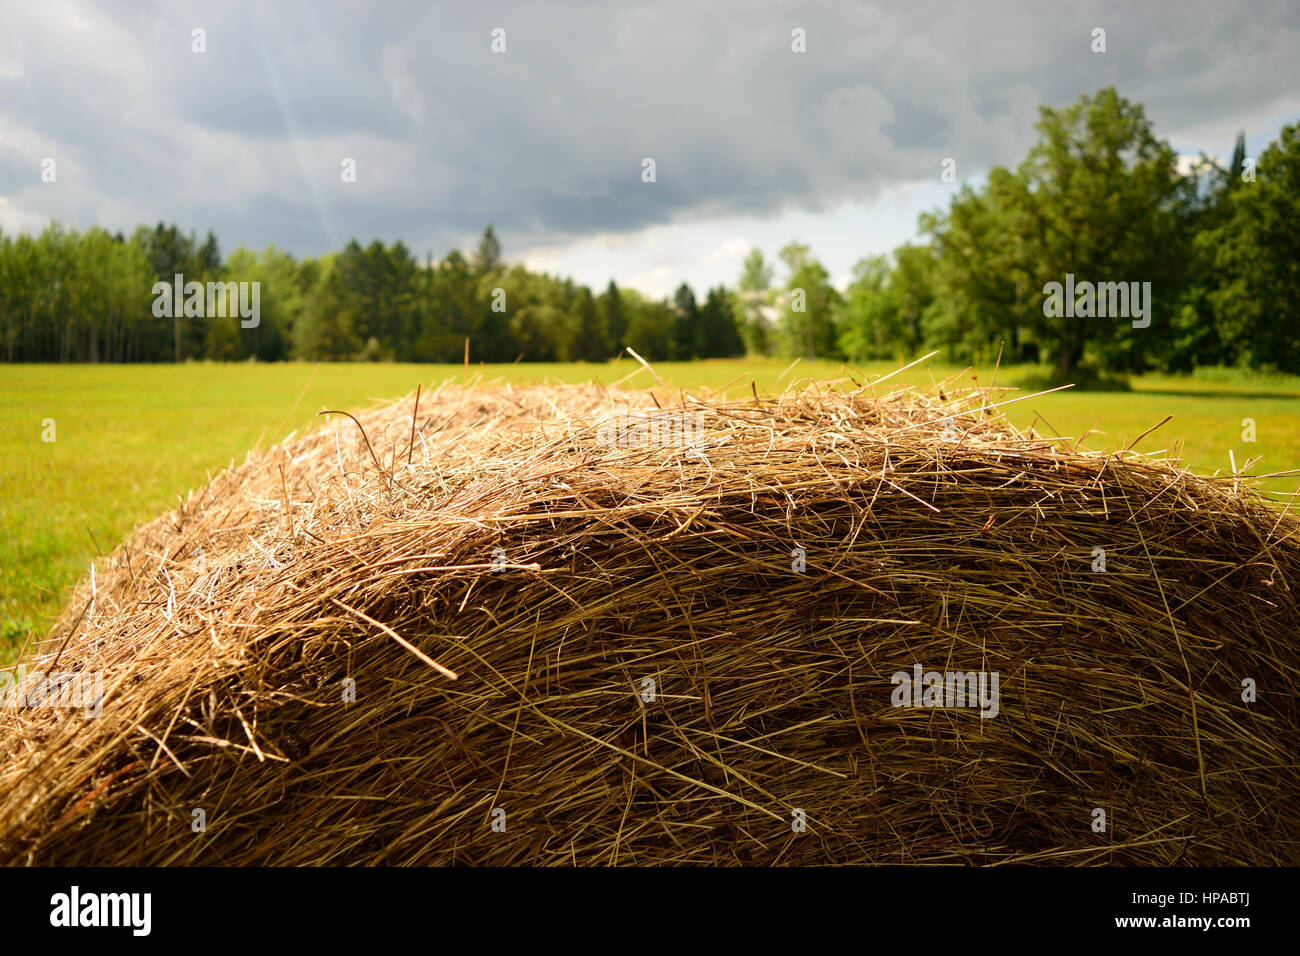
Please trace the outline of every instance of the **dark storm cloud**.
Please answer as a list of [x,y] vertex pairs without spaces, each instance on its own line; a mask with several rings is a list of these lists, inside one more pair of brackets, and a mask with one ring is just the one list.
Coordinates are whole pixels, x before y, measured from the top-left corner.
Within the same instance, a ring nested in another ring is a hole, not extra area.
[[[936,176],[943,156],[954,156],[963,178],[1019,159],[1031,142],[1039,104],[1064,105],[1107,84],[1146,106],[1160,133],[1242,117],[1300,89],[1300,18],[1293,3],[966,3],[615,3],[428,4],[302,3],[97,4],[50,0],[7,12],[0,33],[0,186],[10,214],[119,229],[162,219],[217,232],[226,245],[276,243],[304,255],[335,248],[348,238],[404,238],[417,253],[464,243],[491,220],[511,246],[642,227],[682,217],[826,208],[843,201],[871,199],[885,184]],[[39,162],[48,155],[60,162],[57,185],[39,184]],[[1107,29],[1107,54],[1089,50],[1092,28]],[[339,181],[343,157],[357,160],[358,183]],[[807,30],[807,54],[791,53],[791,29]],[[507,30],[507,53],[489,51],[493,27]],[[656,159],[658,182],[641,183],[641,159]],[[192,28],[206,29],[207,53],[190,52]]]

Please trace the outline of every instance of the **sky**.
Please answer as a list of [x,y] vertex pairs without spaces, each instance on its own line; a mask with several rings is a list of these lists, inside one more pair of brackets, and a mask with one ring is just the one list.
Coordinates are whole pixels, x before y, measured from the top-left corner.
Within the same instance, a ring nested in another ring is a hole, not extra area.
[[[492,222],[508,259],[602,288],[610,279],[660,297],[685,280],[698,290],[733,281],[752,246],[771,258],[791,239],[808,244],[842,287],[856,261],[917,237],[918,214],[943,207],[961,183],[980,184],[993,166],[1016,166],[1033,143],[1039,105],[1062,107],[1107,85],[1144,107],[1157,132],[1182,155],[1227,157],[1240,129],[1253,157],[1300,115],[1300,2],[1017,2],[914,0],[887,3],[552,0],[528,2],[107,2],[0,2],[0,229],[36,233],[51,222],[129,232],[142,223],[175,222],[187,231],[215,231],[223,251],[273,244],[298,256],[320,255],[357,239],[403,240],[420,259],[472,247]],[[939,179],[945,158],[955,159],[958,184]],[[645,159],[654,159],[654,182],[642,180]],[[41,181],[47,159],[54,159],[54,182]],[[1094,52],[1096,29],[1105,30],[1105,52]],[[355,181],[345,182],[345,161],[355,162]]]

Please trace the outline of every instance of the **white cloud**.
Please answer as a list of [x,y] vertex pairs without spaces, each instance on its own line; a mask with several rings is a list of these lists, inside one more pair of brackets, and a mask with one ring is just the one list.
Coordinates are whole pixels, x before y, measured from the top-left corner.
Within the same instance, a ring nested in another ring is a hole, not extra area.
[[669,296],[680,280],[675,278],[668,266],[656,266],[645,272],[629,275],[624,284],[633,288],[652,298],[661,298]]
[[753,247],[749,241],[741,238],[733,238],[725,241],[710,253],[709,259],[713,262],[724,261],[738,261],[743,259]]

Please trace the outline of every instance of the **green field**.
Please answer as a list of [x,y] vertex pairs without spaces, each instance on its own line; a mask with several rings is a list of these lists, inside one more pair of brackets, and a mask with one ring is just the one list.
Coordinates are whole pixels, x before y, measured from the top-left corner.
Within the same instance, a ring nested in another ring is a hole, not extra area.
[[[466,377],[462,367],[400,364],[4,366],[0,378],[0,658],[10,659],[31,631],[45,628],[96,554],[109,552],[134,526],[177,504],[178,497],[255,446],[267,446],[292,430],[310,426],[321,408],[353,409],[412,391],[416,385]],[[1230,449],[1240,468],[1248,458],[1262,458],[1254,473],[1300,469],[1300,379],[1251,377],[1229,373],[1186,378],[1148,377],[1134,381],[1132,392],[1057,392],[1010,405],[1006,413],[1018,425],[1037,423],[1040,431],[1074,437],[1096,428],[1084,443],[1095,449],[1119,448],[1169,415],[1174,419],[1135,446],[1145,453],[1180,446],[1186,464],[1203,471],[1228,470]],[[749,392],[751,378],[760,391],[778,390],[799,378],[842,379],[847,371],[841,364],[752,360],[655,365],[659,376],[681,388],[722,388],[735,397]],[[640,387],[654,385],[650,375],[628,360],[604,365],[515,365],[470,369],[472,377],[515,383],[597,381]],[[928,362],[902,377],[921,386],[960,371]],[[1264,486],[1278,496],[1300,488],[1300,477],[1269,479]],[[1242,419],[1254,418],[1257,435],[1253,445],[1242,441]],[[1028,372],[1003,368],[997,384],[1014,385]],[[55,442],[42,441],[43,420],[54,419]],[[891,368],[883,364],[851,372],[878,376]]]

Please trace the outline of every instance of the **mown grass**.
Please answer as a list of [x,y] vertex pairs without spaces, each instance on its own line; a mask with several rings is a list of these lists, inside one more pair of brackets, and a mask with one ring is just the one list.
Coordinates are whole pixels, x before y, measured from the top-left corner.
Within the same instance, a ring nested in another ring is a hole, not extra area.
[[[95,555],[109,552],[134,526],[173,506],[181,495],[255,446],[270,444],[296,428],[310,427],[321,408],[352,409],[409,392],[418,384],[466,377],[462,367],[399,364],[255,365],[192,364],[177,366],[5,366],[0,373],[0,659],[10,659],[30,632],[45,629]],[[1144,453],[1180,447],[1184,461],[1200,471],[1226,470],[1231,449],[1239,468],[1251,457],[1263,458],[1255,472],[1300,469],[1300,379],[1255,377],[1212,370],[1192,378],[1150,376],[1134,380],[1130,392],[1055,392],[1006,407],[1012,421],[1074,438],[1087,434],[1085,445],[1100,449],[1121,448],[1169,415],[1174,418],[1135,447]],[[655,365],[658,376],[680,388],[726,389],[729,394],[778,390],[796,379],[880,375],[893,367],[887,362],[849,371],[839,363],[739,360]],[[627,359],[606,365],[546,364],[471,368],[469,377],[517,383],[597,381],[653,386],[652,376]],[[924,385],[961,371],[928,362],[890,380]],[[1013,385],[1040,374],[1040,369],[1001,369],[997,384]],[[1268,491],[1280,495],[1300,488],[1300,476],[1264,482]],[[1242,442],[1245,418],[1255,420],[1256,442]],[[42,442],[45,419],[54,419],[55,442]]]

